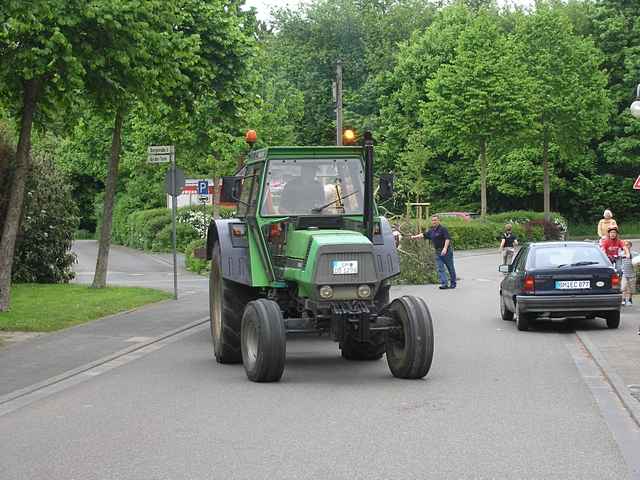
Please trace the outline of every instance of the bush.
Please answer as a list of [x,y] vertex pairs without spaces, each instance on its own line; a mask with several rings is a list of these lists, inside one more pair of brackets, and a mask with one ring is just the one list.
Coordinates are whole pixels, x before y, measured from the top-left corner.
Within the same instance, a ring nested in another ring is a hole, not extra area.
[[[78,210],[73,201],[67,178],[57,168],[53,160],[35,157],[32,159],[31,169],[26,182],[25,197],[21,223],[16,242],[12,274],[12,281],[18,283],[56,283],[67,282],[75,277],[71,268],[77,257],[70,251],[75,231],[79,223]],[[5,193],[0,191],[0,197],[8,197]]]
[[[124,196],[114,211],[114,231],[113,236],[114,242],[138,249],[150,251],[169,251],[172,247],[172,228],[171,209],[165,208],[159,208],[137,211],[123,215],[131,209],[128,197]],[[205,238],[208,226],[212,216],[212,206],[192,206],[179,208],[176,214],[176,242],[177,250],[188,253],[189,245],[196,240]],[[221,208],[220,213],[221,218],[232,218],[235,214],[235,209]]]
[[206,272],[210,270],[210,261],[199,259],[194,256],[195,249],[202,247],[204,247],[206,243],[204,239],[196,239],[189,243],[185,248],[185,262],[187,270],[200,274]]
[[[492,222],[496,222],[504,224],[508,223],[517,224],[525,224],[532,221],[544,221],[544,212],[524,211],[520,210],[518,211],[511,211],[495,214],[487,215],[486,220]],[[551,221],[557,226],[556,229],[549,229],[550,233],[557,231],[566,232],[568,228],[568,223],[567,219],[557,212],[551,212]]]
[[[176,223],[176,249],[186,253],[186,249],[189,244],[195,240],[201,239],[199,232],[194,229],[191,225],[183,223]],[[167,251],[172,249],[172,226],[171,222],[169,224],[164,226],[155,236],[149,249],[153,251]]]

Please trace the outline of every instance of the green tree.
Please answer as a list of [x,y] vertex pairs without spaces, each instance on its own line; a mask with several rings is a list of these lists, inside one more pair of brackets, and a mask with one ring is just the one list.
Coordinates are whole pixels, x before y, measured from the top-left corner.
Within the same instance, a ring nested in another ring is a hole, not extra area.
[[606,128],[611,106],[606,87],[607,75],[601,70],[602,56],[591,40],[575,35],[568,17],[560,11],[540,1],[532,14],[518,16],[515,30],[516,52],[520,62],[526,65],[527,73],[533,83],[528,105],[534,117],[532,130],[540,143],[542,152],[544,203],[545,218],[550,219],[550,177],[551,169],[549,153],[551,144],[557,145],[561,156],[565,158],[573,154],[585,152],[591,139],[602,134]]
[[429,97],[421,114],[421,119],[426,134],[436,149],[448,152],[459,152],[466,156],[471,156],[479,160],[481,203],[481,216],[487,215],[487,152],[500,146],[504,138],[515,138],[528,124],[527,100],[530,88],[524,69],[512,56],[513,44],[499,28],[496,14],[482,8],[460,36],[453,63],[441,66],[434,78],[428,82]]
[[636,86],[640,81],[640,5],[636,2],[621,0],[599,0],[595,4],[591,17],[594,25],[593,38],[596,44],[604,53],[604,65],[609,75],[608,89],[614,105],[614,113],[608,128],[599,147],[599,155],[602,160],[598,173],[608,176],[606,183],[598,179],[599,186],[611,185],[610,193],[611,201],[618,198],[625,201],[607,202],[599,205],[614,209],[617,215],[637,216],[640,200],[637,195],[622,196],[616,191],[623,190],[628,193],[629,183],[633,181],[640,170],[640,122],[629,114],[629,106],[635,95]]
[[19,138],[16,152],[15,169],[9,192],[9,200],[0,240],[0,311],[6,311],[10,305],[10,286],[17,234],[23,206],[26,181],[30,167],[31,136],[34,120],[44,120],[60,110],[64,103],[70,100],[68,92],[81,87],[84,71],[81,60],[83,39],[80,26],[86,18],[86,3],[74,0],[37,0],[30,3],[27,9],[21,0],[5,0],[0,5],[0,78],[0,101],[19,124]]
[[[235,93],[231,87],[249,55],[250,38],[247,31],[251,26],[251,18],[240,11],[240,2],[182,0],[173,4],[159,0],[135,1],[124,0],[90,6],[99,26],[88,35],[94,35],[96,48],[87,55],[87,72],[86,87],[98,112],[111,115],[113,124],[110,157],[105,189],[98,255],[93,286],[99,288],[106,286],[106,275],[121,148],[123,126],[127,113],[137,105],[148,105],[155,101],[165,103],[169,109],[158,109],[157,113],[165,116],[164,125],[176,124],[168,131],[184,131],[191,127],[191,134],[185,137],[190,141],[189,150],[192,156],[202,156],[210,149],[208,136],[209,124],[215,116],[233,112]],[[159,139],[164,143],[168,137]]]
[[[432,167],[439,161],[427,147],[422,134],[423,124],[420,112],[422,103],[428,100],[427,82],[434,77],[441,65],[451,63],[455,55],[455,50],[461,33],[472,19],[471,10],[460,4],[455,4],[439,11],[431,25],[425,31],[416,31],[409,41],[399,45],[395,67],[384,78],[380,99],[380,112],[378,118],[379,135],[384,140],[378,151],[378,160],[381,168],[397,170],[406,173],[399,179],[406,184],[405,193],[417,194],[423,191],[435,195],[438,185],[434,182],[429,182],[424,172],[428,161]],[[442,169],[450,169],[450,159],[442,159]],[[455,174],[449,170],[446,174]]]

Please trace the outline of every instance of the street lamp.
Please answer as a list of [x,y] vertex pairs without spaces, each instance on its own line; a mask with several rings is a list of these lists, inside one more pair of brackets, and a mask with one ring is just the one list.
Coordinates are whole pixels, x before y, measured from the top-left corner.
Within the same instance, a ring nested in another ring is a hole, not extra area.
[[636,93],[636,97],[635,101],[631,104],[630,109],[632,115],[636,118],[640,118],[640,84],[638,84]]

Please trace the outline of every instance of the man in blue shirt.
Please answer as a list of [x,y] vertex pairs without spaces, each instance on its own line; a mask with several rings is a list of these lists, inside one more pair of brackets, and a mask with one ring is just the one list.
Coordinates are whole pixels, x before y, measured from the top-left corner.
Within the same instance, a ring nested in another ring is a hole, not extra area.
[[[431,216],[431,228],[420,234],[411,236],[412,239],[430,239],[435,250],[435,257],[440,283],[440,289],[452,289],[456,288],[457,282],[453,258],[453,248],[451,244],[451,239],[447,228],[441,225],[439,217],[436,215]],[[450,279],[450,283],[448,283],[445,267],[449,274]]]

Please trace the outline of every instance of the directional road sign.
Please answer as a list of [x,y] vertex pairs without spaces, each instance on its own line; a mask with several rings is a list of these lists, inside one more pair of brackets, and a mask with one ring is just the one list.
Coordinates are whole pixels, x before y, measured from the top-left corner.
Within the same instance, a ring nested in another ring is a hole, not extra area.
[[167,163],[171,162],[171,157],[173,157],[169,154],[153,154],[155,155],[150,155],[149,154],[147,163]]
[[152,146],[148,147],[148,163],[168,163],[172,161],[175,153],[175,149],[173,145],[169,146]]
[[633,189],[640,190],[640,176],[638,176],[633,186]]
[[150,155],[165,154],[170,154],[174,153],[174,146],[152,146],[148,147],[148,154]]
[[199,180],[197,186],[197,191],[199,195],[208,195],[208,181],[206,180]]

